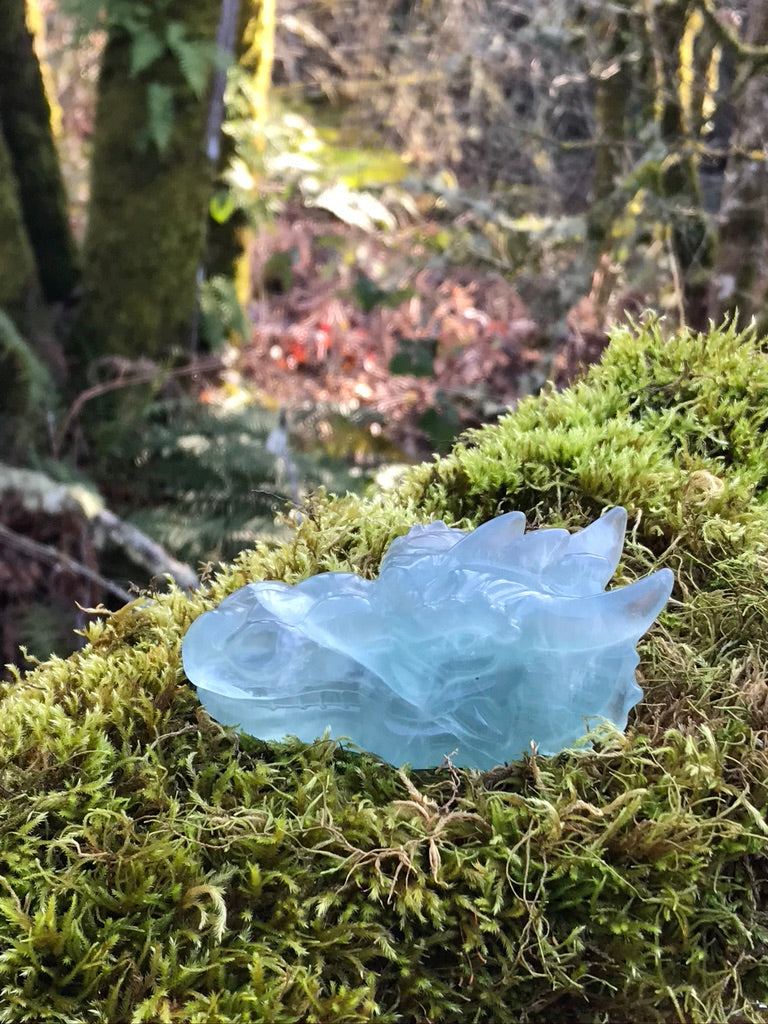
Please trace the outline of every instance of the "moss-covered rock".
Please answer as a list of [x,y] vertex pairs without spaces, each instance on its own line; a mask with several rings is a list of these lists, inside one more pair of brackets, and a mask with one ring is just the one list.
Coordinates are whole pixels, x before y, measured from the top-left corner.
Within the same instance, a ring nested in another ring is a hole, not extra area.
[[[497,425],[466,436],[446,459],[414,469],[396,492],[363,500],[316,498],[291,545],[246,552],[191,599],[178,592],[140,600],[89,627],[85,649],[66,660],[52,659],[2,691],[0,1021],[352,1022],[357,1021],[760,1021],[768,994],[768,752],[767,619],[768,359],[756,340],[727,331],[662,340],[653,324],[617,333],[600,366],[566,392],[531,399]],[[621,583],[668,564],[678,579],[672,603],[640,647],[644,698],[626,735],[604,730],[588,748],[545,759],[534,755],[483,775],[450,768],[413,774],[326,741],[269,746],[219,726],[201,710],[180,666],[180,641],[192,618],[241,584],[264,577],[293,581],[320,570],[351,569],[372,575],[388,542],[415,522],[439,517],[466,526],[517,507],[539,524],[579,527],[619,502],[631,515]]]

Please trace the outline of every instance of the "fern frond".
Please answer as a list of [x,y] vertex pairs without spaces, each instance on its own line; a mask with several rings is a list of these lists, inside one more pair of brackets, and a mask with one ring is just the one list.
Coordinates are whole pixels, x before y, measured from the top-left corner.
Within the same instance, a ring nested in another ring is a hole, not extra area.
[[200,333],[208,348],[215,351],[232,335],[244,339],[248,338],[250,331],[250,324],[237,297],[234,283],[231,279],[221,275],[217,275],[203,282],[200,291],[199,301],[200,309]]
[[[151,407],[145,428],[125,435],[123,453],[128,460],[124,475],[132,477],[131,508],[120,512],[178,556],[192,563],[230,558],[259,539],[277,538],[286,531],[275,523],[276,516],[285,511],[292,499],[279,477],[275,458],[267,451],[266,441],[277,420],[276,413],[256,406],[234,411],[200,405],[190,399],[158,401]],[[292,454],[306,491],[322,487],[335,492],[360,491],[366,480],[352,477],[343,463],[320,454],[301,452]]]
[[172,87],[161,83],[151,82],[147,88],[147,116],[146,135],[161,154],[167,150],[173,130],[175,118],[175,108]]
[[186,27],[180,22],[170,21],[166,29],[166,44],[176,59],[185,81],[194,94],[199,100],[204,95],[216,57],[216,48],[207,42],[188,38]]
[[132,78],[136,76],[151,66],[165,51],[166,47],[161,37],[147,27],[132,36],[130,50],[130,62],[129,73]]

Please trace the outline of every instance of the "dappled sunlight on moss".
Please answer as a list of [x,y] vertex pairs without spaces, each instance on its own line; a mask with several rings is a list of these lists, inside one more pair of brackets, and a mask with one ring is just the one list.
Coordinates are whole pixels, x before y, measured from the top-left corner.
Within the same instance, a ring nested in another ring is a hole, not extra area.
[[[142,599],[87,628],[87,647],[66,660],[52,659],[2,689],[0,955],[1,1021],[45,1020],[292,1021],[759,1021],[768,997],[767,907],[768,709],[765,486],[768,446],[760,416],[768,406],[768,360],[754,339],[728,331],[663,340],[654,323],[617,332],[603,362],[569,390],[528,400],[498,424],[464,436],[449,457],[411,469],[395,490],[363,499],[315,494],[289,544],[246,551],[190,598],[177,591]],[[405,772],[330,740],[269,745],[217,725],[201,709],[180,668],[180,640],[193,618],[251,579],[295,580],[339,568],[373,576],[391,538],[435,517],[466,527],[516,507],[539,525],[581,527],[615,503],[625,505],[631,518],[617,582],[626,583],[666,564],[676,573],[674,598],[640,646],[643,698],[626,735],[605,726],[594,734],[594,745],[546,759],[535,755],[484,774],[444,766],[433,771]]]

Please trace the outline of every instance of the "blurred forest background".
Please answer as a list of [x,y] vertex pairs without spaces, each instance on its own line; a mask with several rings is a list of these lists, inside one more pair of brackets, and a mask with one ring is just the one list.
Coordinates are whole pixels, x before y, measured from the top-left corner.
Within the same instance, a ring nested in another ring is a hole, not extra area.
[[7,661],[68,651],[93,607],[121,605],[139,587],[171,577],[186,586],[246,545],[283,536],[292,515],[311,514],[311,489],[354,490],[390,485],[405,464],[447,449],[463,429],[491,420],[540,388],[563,385],[603,351],[611,323],[661,312],[669,331],[734,316],[768,330],[768,4],[761,0],[224,0],[0,0],[0,656]]

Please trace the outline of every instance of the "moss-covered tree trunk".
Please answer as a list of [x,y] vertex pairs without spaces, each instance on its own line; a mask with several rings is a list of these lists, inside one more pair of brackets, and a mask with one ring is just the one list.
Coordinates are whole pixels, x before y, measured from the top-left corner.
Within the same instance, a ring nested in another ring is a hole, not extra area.
[[[755,315],[761,330],[768,328],[768,312],[765,307],[768,290],[768,169],[765,158],[768,139],[768,70],[752,77],[744,90],[728,163],[720,215],[718,250],[710,292],[709,315],[717,321],[724,315],[738,312],[745,323]],[[755,46],[768,46],[768,7],[764,0],[751,0],[745,40]]]
[[35,268],[34,257],[24,223],[19,194],[18,182],[14,173],[11,157],[4,138],[3,123],[0,118],[0,307],[15,317],[22,312],[27,304],[35,279]]
[[[83,360],[106,353],[155,358],[188,346],[193,331],[196,300],[196,278],[204,247],[206,215],[212,186],[212,170],[205,152],[205,131],[208,114],[208,91],[196,96],[184,77],[178,60],[168,51],[142,74],[131,76],[131,38],[123,31],[113,31],[105,50],[100,77],[92,163],[90,217],[85,250],[84,301],[72,341]],[[153,0],[152,11],[157,17],[154,30],[161,34],[173,22],[187,40],[215,41],[221,0],[172,0],[168,5]],[[167,145],[160,148],[147,141],[148,103],[154,85],[168,87],[173,97],[173,113]]]
[[45,93],[40,69],[26,21],[24,0],[0,0],[0,117],[18,188],[18,195],[27,235],[36,259],[38,272],[45,297],[50,301],[65,299],[72,291],[78,278],[77,253],[68,218],[68,204],[50,124],[50,109]]
[[17,182],[0,121],[0,457],[15,460],[24,457],[33,439],[38,438],[45,423],[45,415],[55,405],[55,390],[47,369],[61,371],[61,356],[49,328],[36,269],[34,256],[24,222]]

